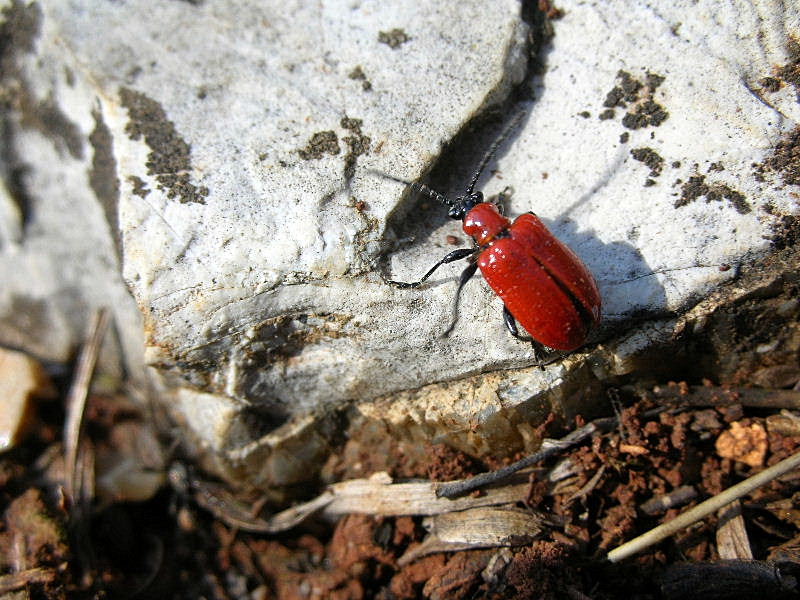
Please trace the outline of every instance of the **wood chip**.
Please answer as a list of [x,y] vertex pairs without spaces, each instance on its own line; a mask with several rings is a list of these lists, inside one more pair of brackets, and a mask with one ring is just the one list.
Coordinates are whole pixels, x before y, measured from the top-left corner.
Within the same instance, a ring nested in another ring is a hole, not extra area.
[[716,533],[717,551],[721,559],[752,559],[753,556],[742,513],[740,500],[736,500],[718,511],[718,517],[719,521]]

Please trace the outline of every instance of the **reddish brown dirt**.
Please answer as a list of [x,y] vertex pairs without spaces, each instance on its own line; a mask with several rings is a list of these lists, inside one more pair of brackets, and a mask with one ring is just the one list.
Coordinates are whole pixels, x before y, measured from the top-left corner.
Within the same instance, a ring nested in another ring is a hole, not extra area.
[[[190,490],[167,488],[146,503],[114,503],[96,511],[80,532],[69,528],[62,496],[44,457],[57,453],[60,411],[44,411],[36,433],[21,448],[0,457],[0,507],[3,517],[0,539],[4,574],[32,569],[26,589],[31,598],[99,597],[194,598],[304,600],[312,599],[357,600],[372,598],[384,600],[438,599],[679,598],[680,576],[661,588],[673,565],[717,559],[715,515],[621,564],[612,566],[601,560],[608,551],[738,481],[794,453],[800,446],[797,419],[776,410],[748,409],[740,406],[680,408],[657,414],[647,413],[654,405],[646,400],[622,397],[618,403],[619,427],[577,446],[541,467],[570,462],[569,476],[555,483],[547,481],[542,468],[518,503],[544,512],[550,519],[540,540],[524,546],[430,554],[402,566],[397,560],[426,537],[421,518],[348,515],[334,524],[312,521],[277,537],[244,533],[215,520],[194,502]],[[796,561],[800,544],[800,477],[791,474],[752,493],[741,502],[754,558]],[[430,446],[410,464],[398,444],[387,442],[387,453],[372,466],[401,475],[449,481],[486,469],[486,464],[445,446]],[[87,431],[98,449],[109,446],[125,452],[136,432],[138,414],[126,404],[96,397],[89,406]],[[652,511],[642,506],[687,485],[695,491],[695,498],[682,506]],[[567,431],[550,418],[545,434],[557,438]]]

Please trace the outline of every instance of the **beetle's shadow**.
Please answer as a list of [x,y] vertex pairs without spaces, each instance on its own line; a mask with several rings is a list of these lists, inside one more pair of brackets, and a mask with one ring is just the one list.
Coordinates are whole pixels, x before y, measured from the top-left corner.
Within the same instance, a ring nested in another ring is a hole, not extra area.
[[[451,200],[464,194],[488,148],[500,138],[509,122],[523,111],[520,121],[508,134],[497,149],[474,188],[480,191],[487,180],[497,172],[495,166],[524,128],[530,113],[530,102],[508,102],[500,107],[485,113],[474,119],[463,128],[444,149],[428,174],[423,176],[420,181]],[[421,193],[414,193],[409,188],[397,206],[387,217],[388,229],[394,232],[398,241],[395,250],[410,246],[420,246],[436,243],[430,238],[442,225],[455,221],[447,216],[447,207]],[[471,245],[471,239],[464,237],[463,246]],[[463,237],[459,227],[454,229],[458,236]]]
[[[536,100],[532,90],[541,84],[545,72],[549,54],[553,51],[553,31],[546,14],[533,2],[522,2],[521,17],[529,26],[529,56],[526,73],[505,101],[481,112],[469,121],[444,147],[428,173],[423,174],[419,181],[428,185],[431,189],[452,199],[464,194],[468,185],[489,148],[504,134],[507,126],[520,116],[519,120],[502,141],[481,174],[474,189],[481,191],[487,180],[497,173],[495,166],[526,127]],[[413,194],[409,188],[403,198],[387,216],[387,230],[396,233],[395,251],[411,246],[420,246],[435,243],[429,238],[447,222],[453,221],[447,215],[447,208],[421,194]],[[380,266],[384,276],[388,273],[389,256],[385,256]],[[466,246],[472,242],[466,237],[461,245]],[[464,234],[458,229],[459,237]]]
[[551,232],[577,254],[594,276],[600,292],[602,304],[602,318],[600,326],[590,335],[589,343],[607,339],[630,327],[632,322],[640,322],[673,316],[667,309],[667,298],[665,289],[658,276],[649,265],[637,247],[628,241],[603,242],[593,230],[579,230],[575,222],[568,219],[542,219]]

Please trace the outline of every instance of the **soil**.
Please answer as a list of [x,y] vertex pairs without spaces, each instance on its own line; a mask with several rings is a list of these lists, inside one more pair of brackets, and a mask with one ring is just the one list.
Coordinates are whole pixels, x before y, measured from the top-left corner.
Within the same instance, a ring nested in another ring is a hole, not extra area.
[[[706,584],[705,598],[742,598],[764,593],[790,598],[798,597],[797,562],[800,540],[800,473],[791,473],[751,493],[741,503],[748,546],[755,561],[718,562],[718,517],[712,516],[642,553],[615,565],[603,560],[608,551],[743,479],[791,455],[800,448],[800,419],[791,412],[729,404],[713,407],[673,405],[654,414],[656,394],[640,394],[612,389],[619,427],[575,447],[535,469],[517,506],[544,512],[548,518],[539,539],[517,546],[434,553],[406,563],[399,558],[420,544],[427,534],[420,517],[345,516],[334,523],[311,520],[281,535],[245,533],[211,515],[195,499],[191,482],[164,484],[152,498],[141,502],[97,499],[83,518],[64,500],[59,463],[62,411],[52,402],[39,412],[36,428],[23,445],[0,457],[1,558],[0,593],[10,598],[190,598],[306,600],[311,598],[404,600],[413,599],[690,598]],[[87,433],[100,464],[109,457],[134,452],[134,441],[147,440],[148,423],[123,398],[95,397],[89,401]],[[427,448],[428,463],[416,461],[411,465],[400,455],[391,455],[381,464],[395,476],[450,480],[495,467],[441,445]],[[553,418],[544,425],[548,437],[558,437],[585,423],[580,419],[566,427]],[[724,565],[724,576],[709,575],[707,571]],[[730,399],[730,394],[705,393],[704,397]],[[186,468],[189,479],[197,476],[193,468]],[[554,481],[547,474],[556,472],[563,474]]]

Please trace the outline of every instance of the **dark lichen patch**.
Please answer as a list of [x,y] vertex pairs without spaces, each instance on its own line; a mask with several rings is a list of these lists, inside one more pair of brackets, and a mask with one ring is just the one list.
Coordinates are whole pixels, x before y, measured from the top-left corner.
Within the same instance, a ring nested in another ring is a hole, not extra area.
[[[626,108],[632,104],[631,108],[622,119],[623,126],[629,129],[638,129],[650,126],[658,126],[666,120],[669,115],[665,108],[653,100],[654,91],[666,80],[663,76],[647,71],[643,82],[624,70],[620,70],[617,75],[618,83],[608,92],[603,104],[609,110],[615,107]],[[604,114],[608,114],[607,110]]]
[[345,158],[344,174],[346,179],[351,180],[355,171],[355,166],[358,156],[368,153],[370,149],[371,139],[362,133],[361,128],[363,121],[359,119],[343,117],[340,124],[343,128],[351,131],[353,135],[343,137],[343,141],[348,145],[348,152]]
[[390,48],[395,49],[407,42],[411,39],[405,32],[403,29],[395,28],[387,32],[379,31],[378,39],[379,43],[387,44]]
[[789,58],[789,62],[777,69],[776,73],[777,77],[790,84],[800,91],[800,39],[794,37],[790,37],[786,47]]
[[117,173],[117,165],[113,151],[113,138],[110,130],[103,120],[102,114],[98,108],[92,111],[95,126],[89,137],[89,142],[93,150],[92,165],[88,172],[90,186],[104,210],[104,214],[115,243],[118,258],[121,259],[121,244],[118,220],[118,207],[120,182]]
[[691,176],[687,182],[681,187],[681,195],[674,205],[676,209],[687,205],[699,198],[705,195],[708,191],[709,187],[705,182],[705,176],[701,175],[696,176]]
[[620,136],[618,141],[622,144],[628,143],[630,136],[629,132],[623,132]]
[[132,185],[132,193],[137,196],[144,198],[149,195],[150,191],[145,182],[140,178],[134,175],[130,175],[127,179]]
[[681,187],[681,195],[674,205],[676,209],[687,205],[701,197],[705,197],[706,202],[719,201],[727,200],[735,210],[741,214],[747,214],[752,211],[743,194],[722,183],[706,183],[704,175],[691,176],[687,182]]
[[338,155],[341,150],[336,133],[331,130],[314,133],[310,139],[305,148],[298,150],[299,157],[305,161],[320,159],[325,154]]
[[727,185],[723,184],[713,184],[706,196],[706,202],[715,201],[720,201],[723,199],[727,200],[732,207],[740,214],[749,214],[752,210],[746,200],[746,197],[740,192],[731,188]]
[[609,91],[603,104],[606,107],[626,107],[628,103],[635,102],[639,97],[639,92],[645,85],[636,79],[629,73],[621,69],[617,74],[618,84]]
[[779,91],[783,85],[780,79],[773,77],[768,76],[761,79],[759,82],[762,91],[768,93],[775,93]]
[[622,107],[626,106],[624,99],[624,94],[622,88],[618,86],[614,86],[608,93],[603,103],[603,106],[608,108],[617,107]]
[[725,170],[723,165],[719,162],[711,162],[708,168],[708,172],[720,172]]
[[362,83],[362,89],[365,91],[370,91],[372,88],[372,84],[367,78],[361,66],[357,65],[348,75],[349,78],[355,80],[360,80]]
[[646,147],[632,149],[630,152],[633,158],[638,161],[643,163],[650,168],[650,177],[658,177],[662,171],[664,163],[664,159],[655,151],[652,148]]
[[645,83],[647,87],[651,90],[651,93],[657,89],[665,81],[665,77],[651,72],[646,73]]
[[797,247],[800,242],[800,218],[794,215],[782,215],[772,227],[772,234],[768,238],[775,249],[780,250],[787,248]]
[[[363,123],[361,119],[351,118],[346,116],[341,119],[339,125],[353,135],[344,135],[341,140],[346,144],[347,152],[344,158],[344,176],[349,181],[354,175],[357,158],[362,155],[366,154],[370,151],[371,139],[362,132],[361,128]],[[334,130],[316,132],[311,138],[305,148],[298,150],[299,156],[304,160],[320,159],[325,154],[338,155],[341,151],[338,136]]]
[[629,129],[638,129],[650,126],[658,126],[664,122],[669,116],[668,112],[660,105],[651,99],[646,101],[636,106],[634,110],[626,114],[622,120],[622,125]]
[[189,145],[180,135],[160,104],[142,93],[124,87],[120,89],[121,104],[128,110],[129,121],[125,129],[127,134],[134,140],[143,139],[151,151],[148,155],[146,165],[149,174],[155,177],[158,182],[158,189],[165,191],[170,199],[178,198],[181,203],[197,203],[204,204],[209,192],[208,187],[191,184],[189,172],[192,168],[190,159],[191,149]]
[[609,120],[614,118],[615,116],[615,112],[613,108],[608,108],[604,110],[599,114],[598,119],[602,121],[605,120]]
[[350,118],[345,116],[340,120],[340,126],[343,128],[351,131],[360,133],[360,129],[363,123],[361,119],[354,118]]
[[780,174],[783,182],[789,185],[800,185],[800,125],[784,137],[775,147],[771,156],[766,159],[763,163],[754,165],[756,180],[764,181],[766,173],[773,172]]

